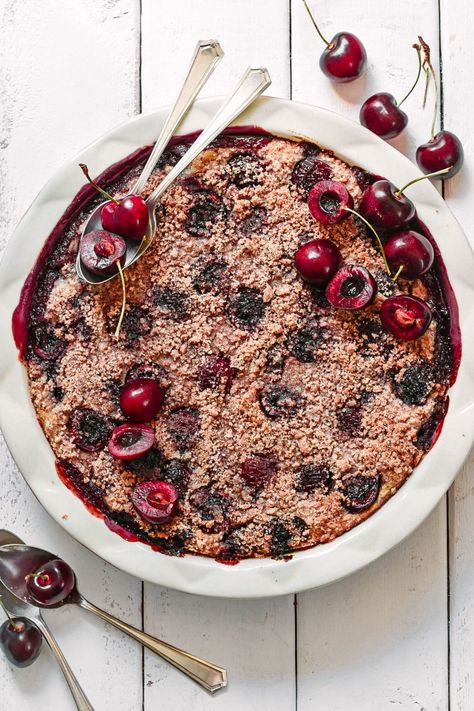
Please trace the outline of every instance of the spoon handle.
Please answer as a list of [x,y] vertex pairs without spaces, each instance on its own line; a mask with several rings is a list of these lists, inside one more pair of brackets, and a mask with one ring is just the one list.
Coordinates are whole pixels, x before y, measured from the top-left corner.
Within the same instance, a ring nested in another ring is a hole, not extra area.
[[45,622],[41,617],[36,617],[30,621],[38,627],[49,646],[59,665],[63,673],[77,707],[78,711],[94,711],[93,707],[85,694],[62,652],[59,646]]
[[141,193],[157,162],[184,116],[189,109],[198,93],[213,71],[215,67],[224,55],[222,48],[217,40],[198,41],[192,60],[191,65],[180,92],[169,114],[152,151],[136,183],[131,192],[137,195]]
[[208,691],[212,693],[227,686],[227,673],[225,669],[197,657],[191,654],[155,638],[118,619],[97,607],[81,596],[77,602],[80,606],[117,628],[150,650],[158,655],[199,684]]
[[272,82],[266,68],[248,68],[235,90],[218,111],[181,159],[174,167],[146,200],[149,210],[153,210],[159,199],[170,185],[208,145],[250,105]]

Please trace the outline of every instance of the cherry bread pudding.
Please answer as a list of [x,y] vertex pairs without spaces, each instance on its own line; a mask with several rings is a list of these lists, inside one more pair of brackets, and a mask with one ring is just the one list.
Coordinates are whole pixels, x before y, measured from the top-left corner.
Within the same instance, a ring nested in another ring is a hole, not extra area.
[[[157,216],[157,234],[150,248],[137,263],[125,271],[127,304],[119,335],[115,333],[123,296],[119,279],[95,287],[80,282],[74,267],[82,225],[101,199],[90,184],[82,188],[56,226],[25,285],[13,322],[16,341],[27,369],[32,402],[56,457],[59,476],[110,529],[130,540],[142,540],[165,554],[201,554],[229,564],[248,557],[284,557],[295,551],[333,540],[371,515],[396,492],[437,439],[448,405],[447,390],[456,377],[460,346],[456,304],[437,246],[409,200],[397,187],[308,142],[274,137],[256,129],[235,129],[220,136],[164,195]],[[129,193],[151,149],[146,146],[107,170],[95,181],[119,199]],[[145,198],[183,154],[193,137],[175,138],[159,162],[143,193]],[[110,224],[97,239],[119,245],[116,260],[124,253]]]

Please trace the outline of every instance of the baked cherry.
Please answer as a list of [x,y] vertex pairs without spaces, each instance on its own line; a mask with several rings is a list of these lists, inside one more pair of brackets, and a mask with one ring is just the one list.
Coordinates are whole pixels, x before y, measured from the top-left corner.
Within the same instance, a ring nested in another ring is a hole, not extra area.
[[354,35],[348,32],[338,32],[329,43],[322,34],[306,1],[307,0],[303,0],[305,7],[318,34],[326,45],[326,47],[320,58],[320,67],[325,75],[337,83],[344,83],[352,81],[360,77],[366,68],[367,58],[365,49],[361,41]]
[[126,244],[123,238],[105,230],[94,230],[83,235],[80,245],[80,255],[82,264],[90,271],[95,274],[102,275],[107,275],[117,273],[117,262],[123,265],[125,261],[126,251]]
[[27,576],[26,583],[27,592],[29,597],[33,602],[42,606],[53,606],[63,602],[70,594],[74,588],[75,584],[75,576],[73,570],[64,560],[59,559],[55,559],[46,563],[33,573]]
[[464,160],[464,153],[462,144],[458,137],[452,132],[445,130],[441,130],[428,141],[417,148],[416,155],[417,164],[424,173],[430,173],[447,168],[452,168],[448,173],[442,174],[434,177],[443,180],[450,178],[457,174],[461,170]]
[[199,385],[201,390],[212,389],[218,389],[222,383],[226,395],[230,392],[233,382],[238,372],[237,369],[231,366],[229,357],[221,355],[209,355],[203,364],[199,367],[197,376]]
[[344,481],[342,492],[343,496],[342,503],[351,513],[359,513],[366,510],[376,502],[379,493],[381,484],[381,479],[380,475],[374,476],[354,475]]
[[123,460],[130,460],[135,459],[147,453],[154,446],[155,440],[155,434],[153,428],[147,425],[141,424],[124,424],[117,427],[113,430],[111,438],[108,444],[108,448],[111,455],[115,458]]
[[373,302],[377,293],[377,284],[373,276],[365,267],[358,265],[346,265],[341,268],[330,281],[326,288],[325,295],[330,304],[336,308],[355,310],[365,308]]
[[258,488],[266,483],[275,473],[277,469],[277,461],[272,455],[266,454],[254,454],[246,459],[242,465],[241,474],[247,485],[254,488]]
[[320,181],[314,185],[309,194],[308,199],[308,206],[314,218],[325,224],[333,224],[338,222],[348,216],[348,212],[345,208],[353,209],[353,199],[351,195],[344,184],[336,181]]
[[71,415],[68,422],[68,431],[77,447],[84,451],[91,452],[100,450],[106,443],[110,435],[110,425],[108,421],[104,416],[92,409],[79,407],[74,410]]
[[359,207],[359,213],[375,227],[389,229],[397,229],[409,222],[413,217],[415,213],[415,208],[413,202],[403,194],[403,191],[398,190],[394,184],[384,178],[375,182],[364,191]]
[[431,323],[432,317],[432,311],[426,302],[417,297],[406,295],[388,297],[383,303],[380,310],[380,318],[385,328],[396,337],[402,340],[409,341],[417,339],[425,333]]
[[152,420],[160,410],[163,404],[165,392],[157,380],[149,378],[138,378],[133,380],[129,380],[123,387],[120,396],[120,407],[125,416],[134,422],[146,422]]
[[17,667],[26,667],[32,664],[36,660],[40,653],[42,644],[42,636],[39,630],[29,619],[22,617],[15,617],[4,621],[0,628],[0,644],[8,660]]
[[311,284],[319,286],[323,286],[334,276],[341,262],[341,254],[337,246],[331,240],[325,239],[315,239],[304,244],[300,247],[295,256],[295,267],[304,280]]
[[332,175],[332,170],[328,163],[317,158],[317,156],[309,154],[305,156],[296,163],[293,169],[291,179],[306,199],[312,187],[318,182],[331,179]]
[[426,273],[432,266],[434,259],[434,250],[430,241],[423,235],[413,230],[407,230],[392,235],[386,243],[384,249],[387,260],[393,272],[409,279],[414,279]]
[[152,524],[162,524],[168,522],[176,512],[178,504],[178,494],[176,488],[170,483],[163,481],[156,480],[141,482],[136,485],[132,495],[132,504],[143,519]]

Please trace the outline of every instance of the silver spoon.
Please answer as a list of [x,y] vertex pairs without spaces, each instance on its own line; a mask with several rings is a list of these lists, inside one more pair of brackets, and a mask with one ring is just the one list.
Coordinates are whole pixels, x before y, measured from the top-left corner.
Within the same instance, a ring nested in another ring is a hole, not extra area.
[[[32,600],[28,595],[26,584],[26,576],[48,562],[59,557],[45,550],[21,544],[10,544],[0,547],[0,582],[22,603],[27,602],[41,608],[50,608],[59,607],[65,604],[76,604],[114,626],[155,653],[191,678],[212,694],[227,685],[227,673],[225,669],[199,658],[151,636],[118,619],[94,605],[84,598],[75,585],[68,597],[62,602],[55,605],[42,605]],[[24,561],[20,571],[18,562],[20,553]]]
[[[199,92],[224,54],[223,50],[217,40],[198,41],[186,78],[150,155],[140,175],[131,191],[132,194],[140,195],[163,151]],[[102,229],[100,212],[107,201],[103,201],[90,215],[82,230],[82,235],[93,230]],[[96,279],[81,263],[79,250],[76,261],[76,270],[80,278],[89,283],[96,283]]]
[[[147,232],[141,243],[128,246],[124,268],[128,267],[140,258],[149,247],[155,235],[156,229],[156,219],[155,210],[162,195],[174,181],[208,145],[228,126],[272,83],[267,68],[248,68],[234,91],[214,116],[185,154],[150,195],[146,201],[149,213],[149,223]],[[119,273],[108,276],[93,275],[89,272],[84,280],[91,284],[98,284],[106,282],[116,277]],[[76,267],[80,276],[80,257],[78,252]]]
[[[76,704],[78,711],[94,711],[94,710],[62,652],[49,628],[46,624],[38,608],[23,601],[16,596],[12,595],[8,589],[0,581],[0,594],[3,603],[8,612],[14,617],[19,616],[27,618],[39,629],[51,650],[61,669]],[[8,531],[0,530],[0,547],[9,544],[22,544],[23,542],[16,536]]]

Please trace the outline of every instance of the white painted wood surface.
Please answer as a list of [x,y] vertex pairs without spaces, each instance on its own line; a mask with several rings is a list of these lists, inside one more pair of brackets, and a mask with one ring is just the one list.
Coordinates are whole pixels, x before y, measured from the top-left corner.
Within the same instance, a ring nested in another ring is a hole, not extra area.
[[[365,570],[327,589],[265,601],[218,601],[194,597],[141,583],[112,568],[81,547],[50,520],[25,485],[2,442],[0,446],[0,524],[65,556],[77,569],[82,587],[92,600],[137,625],[143,623],[150,632],[229,667],[230,688],[212,699],[176,672],[114,631],[71,608],[49,614],[50,623],[97,711],[150,711],[154,708],[280,711],[395,711],[472,711],[474,704],[474,523],[473,456],[467,463],[448,497],[409,540]],[[273,79],[271,94],[324,105],[357,120],[360,102],[377,89],[402,97],[412,80],[417,61],[411,46],[420,32],[431,45],[436,63],[440,36],[443,62],[445,126],[460,134],[466,150],[466,169],[447,187],[446,198],[474,245],[470,198],[474,160],[474,141],[470,128],[474,17],[468,0],[410,0],[311,0],[327,35],[344,28],[361,36],[370,55],[368,76],[348,86],[334,87],[319,71],[318,58],[322,48],[299,0],[47,0],[0,0],[0,239],[3,246],[22,213],[55,167],[105,130],[139,111],[169,103],[196,39],[216,36],[228,55],[204,90],[205,95],[221,94],[233,85],[247,64],[267,64]],[[74,708],[64,683],[48,652],[31,669],[13,671],[0,654],[0,711],[52,707],[66,711]],[[411,120],[407,132],[394,144],[409,156],[429,134],[430,114],[421,110],[421,89],[405,104]]]

